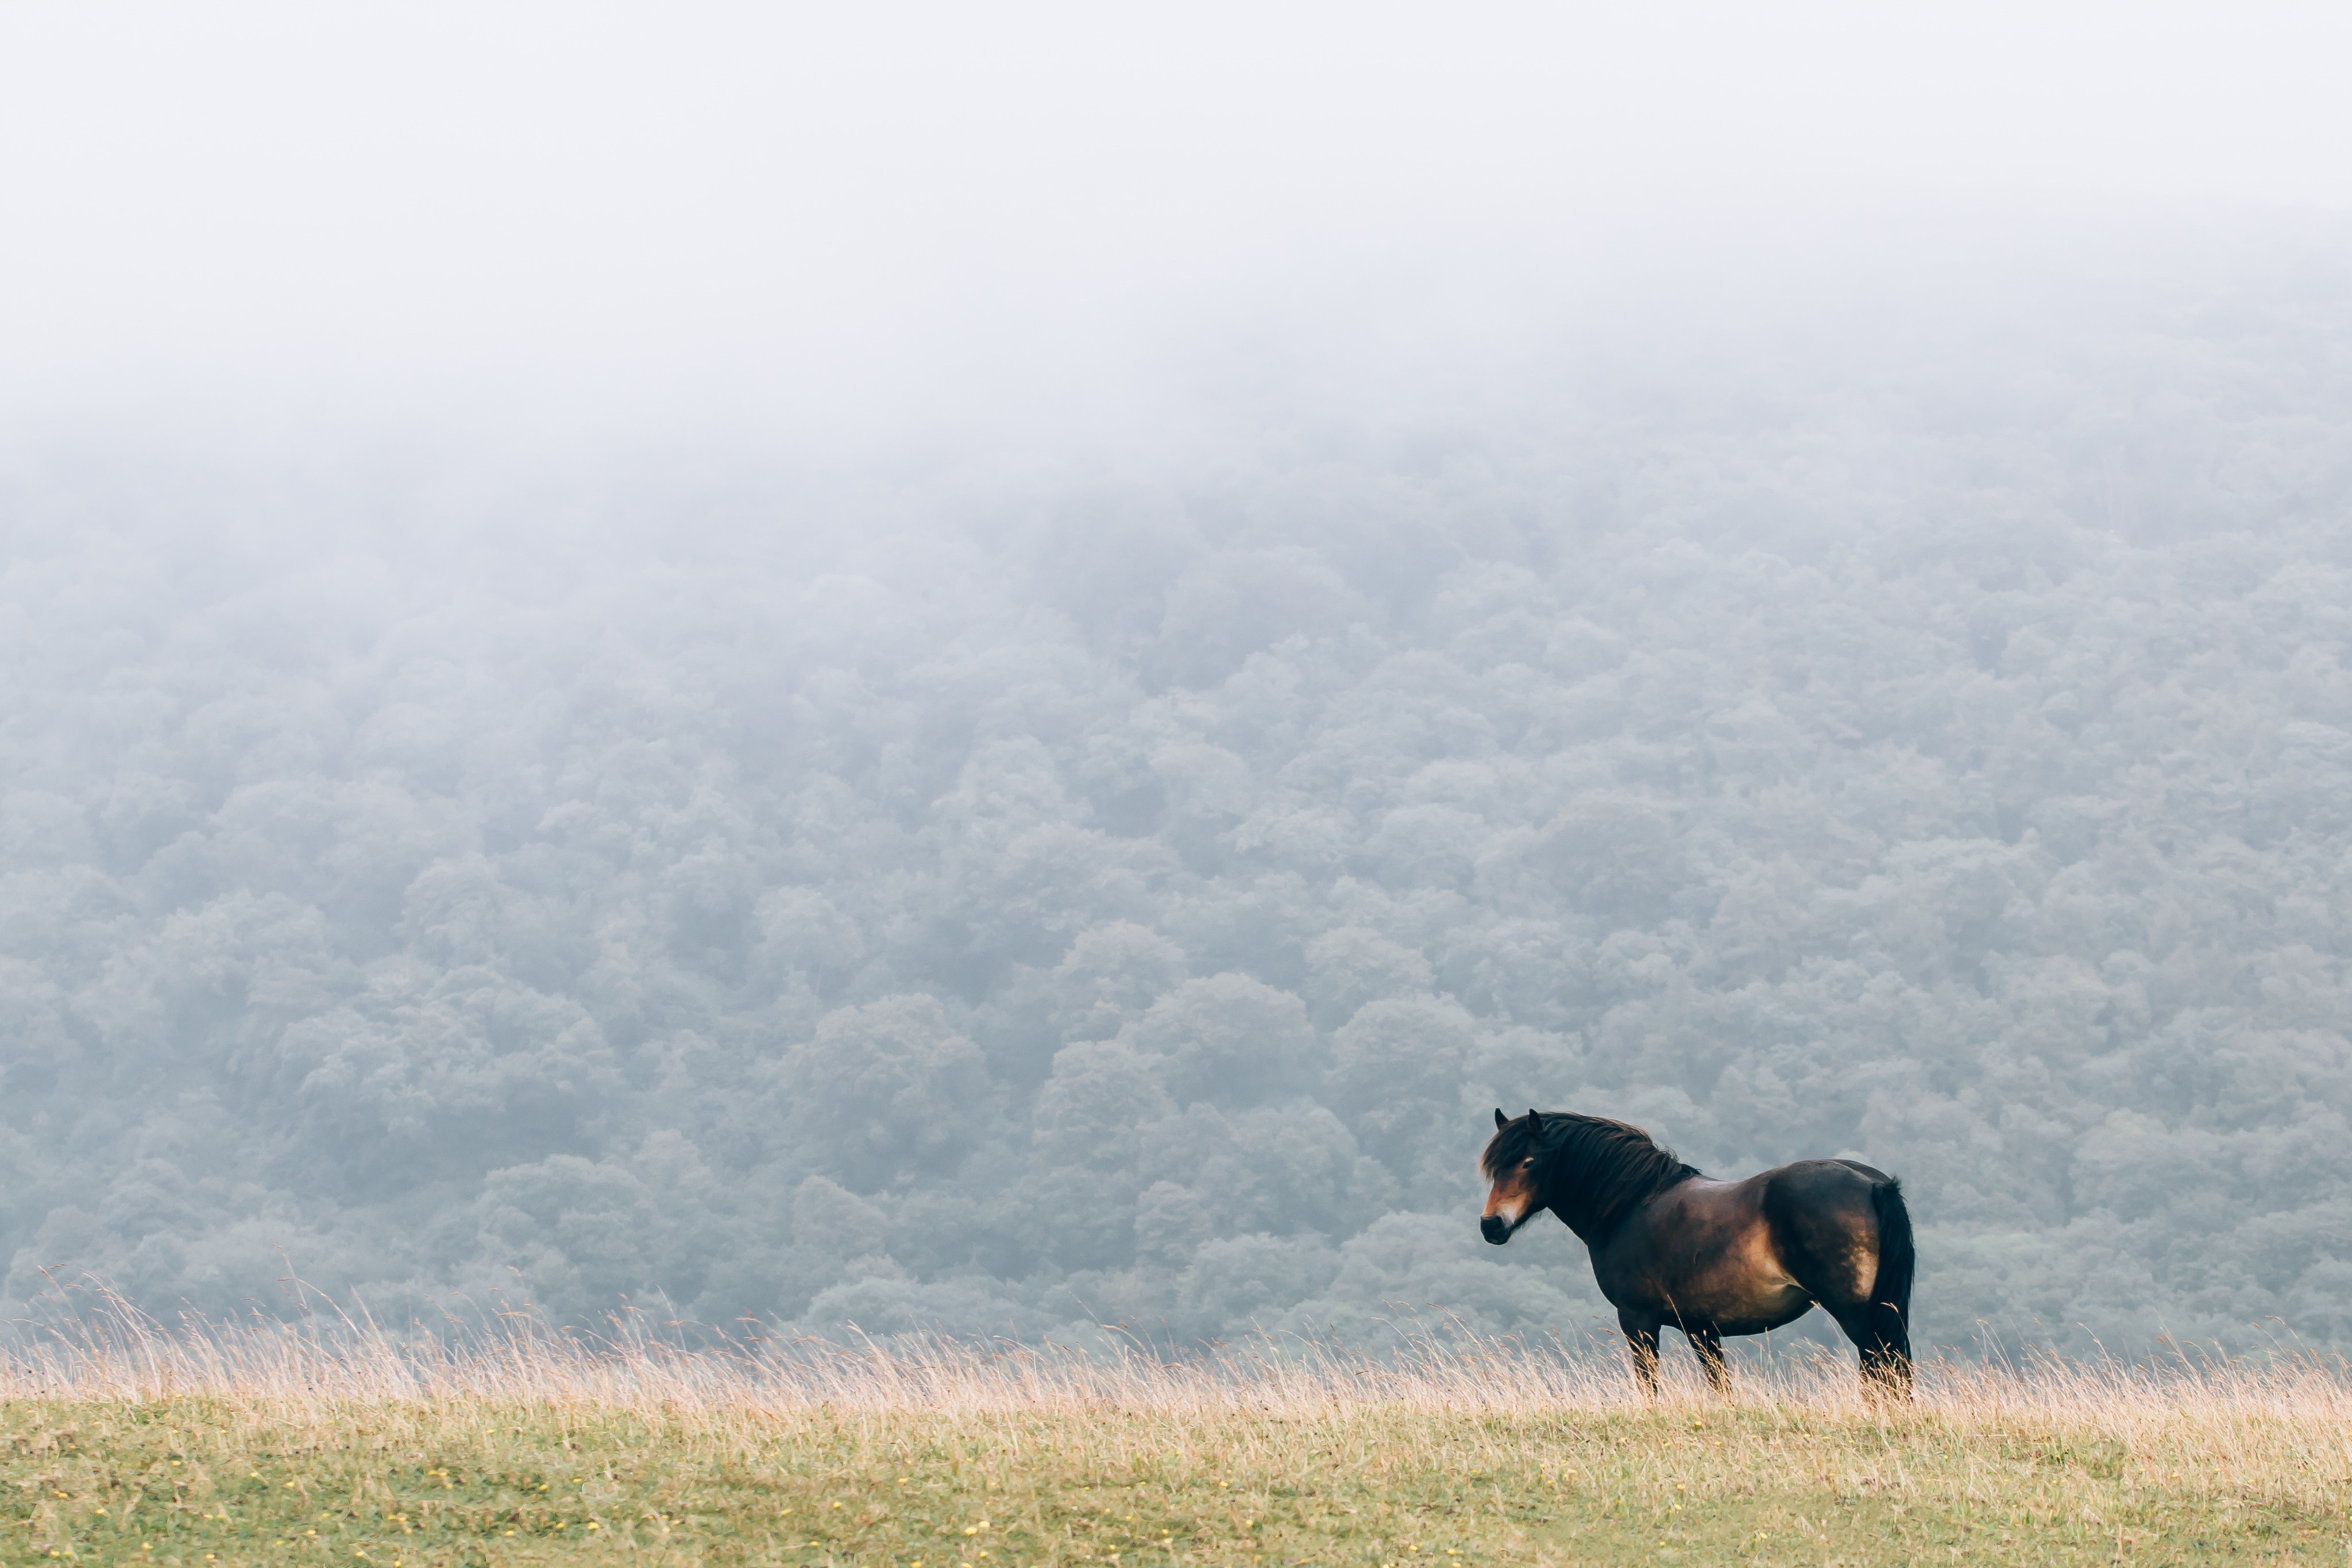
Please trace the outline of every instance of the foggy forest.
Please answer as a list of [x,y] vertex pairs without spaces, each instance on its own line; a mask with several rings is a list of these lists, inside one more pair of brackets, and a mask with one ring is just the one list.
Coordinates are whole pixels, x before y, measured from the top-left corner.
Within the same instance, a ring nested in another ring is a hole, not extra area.
[[1898,1173],[1920,1226],[1916,1335],[1931,1346],[2352,1345],[2352,1050],[2344,1033],[2352,843],[2352,356],[2341,226],[2321,221],[2200,248],[2124,288],[2093,269],[1998,279],[1951,310],[1801,302],[1763,325],[1561,329],[1463,405],[1278,390],[1159,449],[1006,464],[970,447],[831,461],[614,451],[557,474],[397,447],[285,474],[112,437],[17,441],[0,468],[0,1244],[7,1312],[96,1280],[160,1314],[288,1310],[291,1279],[391,1323],[505,1306],[593,1324],[624,1303],[725,1332],[1090,1338],[1108,1323],[1172,1348],[1261,1332],[1370,1345],[1407,1320],[1573,1340],[1608,1323],[1579,1245],[1549,1221],[1506,1252],[1479,1241],[1477,1156],[1499,1105],[1622,1116],[1715,1175],[1845,1153]]

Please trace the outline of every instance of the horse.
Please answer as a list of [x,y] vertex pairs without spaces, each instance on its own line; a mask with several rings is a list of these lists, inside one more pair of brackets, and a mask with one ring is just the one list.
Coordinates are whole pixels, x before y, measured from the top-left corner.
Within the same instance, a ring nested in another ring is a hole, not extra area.
[[1618,1312],[1641,1389],[1656,1393],[1659,1332],[1669,1322],[1683,1331],[1717,1393],[1730,1388],[1721,1338],[1766,1332],[1794,1321],[1819,1304],[1860,1350],[1860,1372],[1866,1391],[1907,1399],[1914,1378],[1907,1325],[1915,1267],[1912,1226],[1896,1179],[1850,1160],[1804,1160],[1735,1182],[1708,1178],[1627,1122],[1569,1112],[1538,1112],[1512,1120],[1497,1108],[1495,1132],[1480,1161],[1492,1185],[1480,1225],[1486,1240],[1500,1246],[1538,1213],[1549,1208],[1587,1245],[1599,1287]]

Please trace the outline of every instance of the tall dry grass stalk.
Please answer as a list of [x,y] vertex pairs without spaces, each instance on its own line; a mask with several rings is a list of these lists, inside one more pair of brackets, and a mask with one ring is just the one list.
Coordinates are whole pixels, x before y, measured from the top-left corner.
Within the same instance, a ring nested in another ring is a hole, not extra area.
[[144,1406],[168,1405],[163,1424],[215,1433],[223,1448],[358,1464],[387,1444],[478,1449],[482,1464],[548,1430],[777,1468],[778,1482],[838,1491],[845,1477],[919,1478],[947,1467],[967,1486],[1078,1498],[1149,1475],[1169,1487],[1300,1488],[1327,1477],[1392,1500],[1489,1487],[1496,1521],[1528,1505],[1695,1521],[1707,1499],[1722,1529],[1822,1527],[1824,1499],[1978,1528],[2172,1531],[2186,1539],[2341,1517],[2352,1503],[2352,1379],[2339,1362],[2285,1353],[2261,1362],[2180,1357],[2168,1365],[1934,1362],[1922,1367],[1916,1401],[1893,1405],[1867,1397],[1846,1355],[1785,1355],[1749,1362],[1731,1400],[1710,1395],[1687,1356],[1673,1357],[1662,1398],[1639,1397],[1614,1348],[1485,1339],[1451,1330],[1402,1338],[1381,1357],[1273,1338],[1169,1361],[1133,1342],[1100,1350],[949,1341],[845,1345],[759,1338],[687,1344],[646,1314],[622,1314],[602,1338],[563,1331],[530,1314],[486,1312],[463,1331],[395,1332],[355,1315],[163,1325],[103,1292],[82,1292],[0,1352],[0,1394],[25,1421],[130,1431]]
[[2036,1355],[2019,1364],[1941,1359],[1923,1362],[1916,1401],[1890,1406],[1864,1392],[1849,1354],[1786,1353],[1744,1367],[1730,1402],[1710,1394],[1686,1358],[1669,1357],[1660,1400],[1640,1397],[1615,1347],[1478,1337],[1454,1325],[1400,1332],[1394,1351],[1380,1356],[1272,1337],[1171,1360],[1115,1340],[1107,1351],[942,1338],[876,1343],[751,1337],[692,1345],[667,1338],[648,1313],[619,1313],[603,1336],[554,1326],[533,1313],[493,1310],[446,1333],[399,1332],[335,1309],[292,1322],[268,1318],[164,1325],[101,1287],[75,1292],[75,1310],[25,1323],[0,1356],[0,1398],[142,1402],[198,1395],[236,1401],[586,1405],[649,1412],[877,1411],[1195,1415],[1226,1412],[1297,1418],[1370,1407],[1507,1421],[1647,1413],[1776,1415],[1791,1422],[1854,1422],[1928,1431],[1944,1425],[2028,1424],[2122,1440],[2190,1426],[2217,1440],[2229,1432],[2325,1431],[2339,1475],[2352,1470],[2352,1370],[2339,1358],[2296,1352],[2253,1360],[2179,1354],[2168,1364],[2089,1363]]

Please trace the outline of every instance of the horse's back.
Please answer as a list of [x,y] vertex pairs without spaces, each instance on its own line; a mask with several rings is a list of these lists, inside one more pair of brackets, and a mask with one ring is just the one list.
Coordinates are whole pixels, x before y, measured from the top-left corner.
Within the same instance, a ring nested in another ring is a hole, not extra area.
[[1821,1159],[1797,1162],[1761,1173],[1757,1179],[1766,1184],[1768,1205],[1773,1190],[1801,1192],[1816,1201],[1852,1201],[1857,1196],[1866,1204],[1869,1193],[1876,1186],[1891,1183],[1895,1178],[1860,1162],[1844,1159]]

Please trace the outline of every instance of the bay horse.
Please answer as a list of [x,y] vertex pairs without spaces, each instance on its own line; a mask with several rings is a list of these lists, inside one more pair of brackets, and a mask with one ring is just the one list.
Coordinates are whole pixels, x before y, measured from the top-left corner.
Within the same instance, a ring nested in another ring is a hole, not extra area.
[[1907,1398],[1914,1379],[1907,1325],[1915,1264],[1911,1222],[1896,1179],[1852,1160],[1814,1160],[1788,1164],[1737,1182],[1708,1178],[1628,1123],[1575,1113],[1534,1111],[1512,1120],[1499,1109],[1480,1165],[1492,1184],[1480,1226],[1486,1240],[1500,1246],[1537,1214],[1549,1208],[1586,1244],[1601,1291],[1616,1309],[1643,1390],[1656,1392],[1659,1331],[1670,1322],[1683,1331],[1716,1391],[1728,1391],[1721,1337],[1757,1334],[1785,1325],[1819,1304],[1860,1350],[1860,1371],[1866,1389]]

